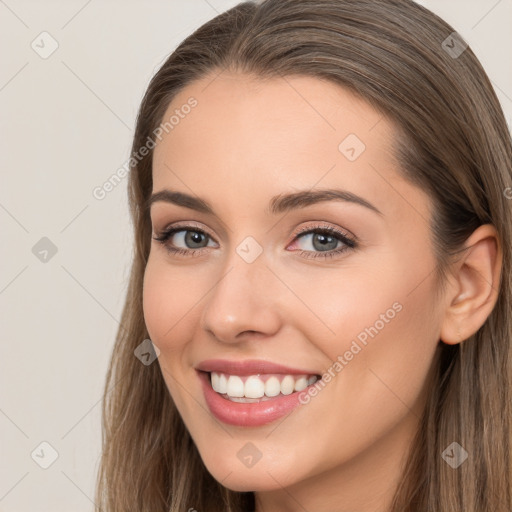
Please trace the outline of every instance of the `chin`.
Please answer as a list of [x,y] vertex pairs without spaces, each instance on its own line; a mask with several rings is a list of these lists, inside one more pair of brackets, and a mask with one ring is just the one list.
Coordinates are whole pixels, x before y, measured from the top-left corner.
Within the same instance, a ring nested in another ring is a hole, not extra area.
[[257,492],[270,491],[282,489],[283,484],[287,486],[293,483],[290,477],[291,468],[280,468],[277,470],[274,466],[271,472],[261,461],[250,468],[245,467],[238,459],[221,460],[219,456],[217,459],[204,462],[207,469],[212,476],[216,480],[227,489],[238,492]]

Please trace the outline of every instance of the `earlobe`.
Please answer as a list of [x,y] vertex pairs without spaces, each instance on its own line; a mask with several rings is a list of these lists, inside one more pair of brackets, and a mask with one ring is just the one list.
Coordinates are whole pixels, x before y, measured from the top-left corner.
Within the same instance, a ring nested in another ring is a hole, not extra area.
[[457,344],[475,334],[485,322],[495,306],[498,296],[502,263],[502,251],[495,226],[489,224],[485,224],[476,229],[466,241],[462,255],[453,266],[452,273],[454,284],[450,289],[450,294],[447,298],[448,305],[446,309],[440,335],[440,340],[447,344]]

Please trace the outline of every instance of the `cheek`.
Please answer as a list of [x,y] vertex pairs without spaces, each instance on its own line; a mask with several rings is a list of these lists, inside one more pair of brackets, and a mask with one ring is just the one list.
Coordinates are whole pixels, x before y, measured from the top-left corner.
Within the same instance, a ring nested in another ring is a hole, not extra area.
[[[422,280],[417,275],[428,275],[428,263],[420,267],[397,259],[392,261],[382,261],[379,267],[368,265],[365,269],[357,268],[344,269],[337,278],[333,272],[328,279],[319,275],[317,279],[299,280],[292,281],[291,274],[287,281],[304,303],[295,303],[294,323],[326,358],[322,358],[327,370],[333,375],[334,389],[340,390],[341,401],[348,400],[343,405],[352,408],[364,403],[362,414],[368,415],[368,404],[382,405],[387,399],[401,406],[397,396],[412,404],[420,395],[438,345],[438,332],[440,317],[431,304],[434,293],[432,278]],[[349,388],[358,390],[359,399],[349,403],[346,392],[340,389],[350,381]],[[343,378],[334,378],[342,374]]]
[[430,281],[424,283],[413,292],[403,292],[399,299],[402,309],[395,319],[391,321],[377,337],[372,345],[369,355],[368,365],[373,369],[375,378],[379,380],[381,385],[388,385],[391,393],[395,393],[407,403],[412,405],[419,396],[421,392],[435,355],[435,351],[439,344],[438,334],[441,317],[430,309],[433,293]]
[[316,345],[333,361],[350,349],[352,340],[358,340],[362,347],[369,343],[377,334],[389,330],[388,326],[399,318],[404,296],[400,292],[400,282],[386,283],[381,276],[370,270],[370,266],[364,268],[358,267],[337,269],[327,272],[323,269],[315,275],[310,272],[306,280],[302,274],[288,272],[283,278],[293,291],[293,296],[286,294],[286,305],[281,304],[282,310],[293,316],[293,322],[301,332],[306,333],[306,338]]
[[144,277],[143,300],[143,310],[145,322],[151,339],[158,347],[163,352],[176,349],[183,338],[179,333],[183,326],[179,320],[185,316],[188,308],[183,294],[187,293],[187,288],[179,278],[179,272],[170,272],[160,261],[150,258],[147,264]]
[[144,276],[143,299],[143,311],[145,323],[151,340],[161,352],[157,360],[161,370],[163,378],[176,406],[182,415],[186,416],[186,398],[180,392],[187,377],[183,371],[186,366],[184,362],[186,352],[187,342],[193,338],[192,332],[189,327],[194,315],[193,305],[198,300],[187,300],[193,294],[186,284],[183,274],[176,270],[171,271],[166,263],[150,257]]
[[[391,423],[410,410],[415,410],[419,418],[423,405],[423,394],[428,374],[435,356],[435,351],[438,346],[438,327],[440,319],[431,310],[430,306],[434,293],[431,280],[426,280],[412,292],[412,285],[416,280],[411,276],[404,275],[401,281],[395,281],[392,286],[385,287],[377,294],[369,294],[359,307],[351,305],[344,316],[351,336],[347,338],[343,337],[343,344],[338,347],[338,353],[351,358],[342,371],[350,389],[358,389],[358,399],[345,404],[354,408],[353,413],[370,422],[380,418]],[[351,354],[359,349],[353,347],[361,347],[355,355]]]
[[[175,354],[184,349],[197,335],[200,323],[202,310],[216,281],[212,276],[211,270],[199,267],[172,265],[165,260],[165,255],[156,254],[150,256],[144,275],[143,300],[143,310],[146,326],[151,339],[158,347],[163,354]],[[175,358],[168,358],[169,363],[174,364]]]

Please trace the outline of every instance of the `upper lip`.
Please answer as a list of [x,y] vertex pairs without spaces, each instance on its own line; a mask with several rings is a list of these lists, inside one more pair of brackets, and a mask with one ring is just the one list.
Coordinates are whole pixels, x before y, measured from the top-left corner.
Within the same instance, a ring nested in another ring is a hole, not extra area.
[[307,375],[319,375],[318,372],[312,371],[305,369],[292,368],[287,366],[263,360],[240,360],[236,361],[232,360],[212,359],[202,361],[197,365],[195,369],[206,372],[214,372],[225,373],[231,375],[243,376],[261,374],[284,374]]

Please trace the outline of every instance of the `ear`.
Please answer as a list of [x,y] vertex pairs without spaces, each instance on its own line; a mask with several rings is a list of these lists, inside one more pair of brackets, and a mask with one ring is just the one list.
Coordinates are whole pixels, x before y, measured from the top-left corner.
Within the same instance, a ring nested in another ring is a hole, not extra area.
[[465,242],[462,256],[453,266],[451,274],[454,279],[453,285],[448,288],[449,292],[447,296],[448,305],[444,317],[439,338],[445,343],[452,345],[456,344],[476,333],[486,320],[495,306],[498,296],[502,262],[502,251],[495,227],[489,223],[477,228]]

